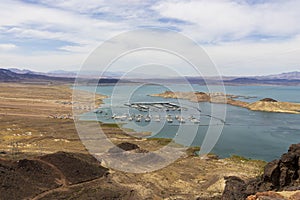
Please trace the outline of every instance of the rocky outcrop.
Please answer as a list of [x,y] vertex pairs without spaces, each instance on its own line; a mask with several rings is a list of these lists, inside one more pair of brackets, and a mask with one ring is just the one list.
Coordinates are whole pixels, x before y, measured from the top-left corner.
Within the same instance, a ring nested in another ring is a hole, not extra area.
[[101,166],[97,160],[90,155],[73,153],[58,152],[58,153],[51,154],[31,159],[24,159],[17,161],[0,160],[0,199],[31,199],[36,196],[47,192],[53,190],[53,191],[73,185],[90,181],[101,177],[105,177],[108,173],[108,169]]
[[227,94],[226,94],[219,92],[214,93],[196,92],[179,92],[165,91],[164,93],[151,95],[151,96],[158,97],[167,98],[171,98],[186,99],[195,102],[204,102],[219,103],[228,104],[241,107],[245,107],[249,104],[246,102],[244,102],[237,100],[234,99],[243,96],[238,96]]
[[232,176],[230,177],[225,177],[226,183],[226,184],[223,195],[222,196],[222,200],[237,199],[245,199],[246,196],[247,198],[246,192],[245,194],[246,185],[245,181],[239,178],[239,177]]
[[298,191],[291,191],[279,192],[270,191],[266,192],[259,192],[254,195],[249,196],[245,199],[248,200],[299,200],[300,198],[300,192]]
[[210,96],[207,94],[203,92],[180,92],[165,91],[165,92],[160,94],[156,94],[150,95],[155,97],[172,98],[185,99],[196,102],[206,102],[210,101]]
[[245,102],[236,99],[239,98],[251,98],[251,97],[231,95],[230,94],[218,93],[191,92],[177,92],[167,91],[160,94],[156,94],[150,95],[155,97],[170,98],[186,99],[195,102],[205,102],[227,104],[234,106],[246,108],[250,110],[257,111],[272,112],[285,113],[296,114],[300,114],[300,103],[280,102],[271,98],[265,98],[255,102],[251,103]]
[[109,153],[122,153],[124,151],[128,151],[140,149],[141,148],[137,145],[132,143],[127,142],[123,142],[108,150]]
[[[291,145],[287,153],[283,154],[279,160],[275,160],[268,163],[265,167],[264,172],[262,176],[256,179],[248,180],[243,180],[237,177],[226,177],[226,186],[223,195],[223,200],[232,199],[239,200],[245,199],[251,195],[256,195],[257,199],[259,192],[270,191],[274,191],[278,192],[283,191],[293,191],[300,190],[300,143]],[[285,197],[281,199],[286,199]],[[256,196],[252,196],[253,198]]]
[[90,155],[80,154],[61,152],[56,152],[58,153],[50,154],[41,157],[40,160],[43,161],[49,165],[56,166],[54,167],[63,174],[69,184],[75,184],[92,180],[98,177],[102,177],[108,174],[108,169],[101,166],[99,162],[94,157]]
[[260,101],[267,102],[278,102],[278,101],[271,98],[263,98],[265,99],[261,99]]

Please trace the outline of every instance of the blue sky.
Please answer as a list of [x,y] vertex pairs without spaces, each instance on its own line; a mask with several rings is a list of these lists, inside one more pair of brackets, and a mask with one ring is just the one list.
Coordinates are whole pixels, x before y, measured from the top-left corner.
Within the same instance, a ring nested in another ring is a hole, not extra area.
[[300,70],[300,22],[300,0],[216,0],[211,1],[199,0],[99,0],[39,0],[2,0],[0,6],[0,67],[6,68],[11,67],[25,68],[38,71],[65,70],[78,70],[80,66],[92,51],[102,42],[125,31],[143,27],[158,27],[171,29],[190,37],[203,47],[214,62],[218,67],[220,72],[225,75],[245,75],[268,74]]

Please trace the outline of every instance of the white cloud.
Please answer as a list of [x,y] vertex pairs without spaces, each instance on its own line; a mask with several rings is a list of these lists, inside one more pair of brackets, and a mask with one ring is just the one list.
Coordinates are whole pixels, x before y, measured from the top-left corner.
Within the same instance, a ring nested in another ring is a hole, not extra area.
[[14,38],[37,39],[52,39],[75,43],[83,47],[97,41],[99,42],[109,38],[115,33],[125,29],[127,25],[116,22],[111,22],[106,20],[96,19],[90,17],[84,14],[80,14],[67,10],[53,8],[37,5],[28,4],[15,1],[4,1],[0,5],[1,12],[0,13],[0,27],[3,27],[0,31],[4,34],[10,34],[10,37]]
[[236,75],[243,74],[254,75],[261,74],[280,73],[284,71],[299,71],[300,67],[300,35],[289,40],[281,41],[249,42],[245,41],[233,42],[228,42],[216,45],[209,45],[204,47],[211,58],[219,67],[222,73],[228,75]]
[[[262,3],[249,4],[244,0],[214,0],[210,1],[202,0],[132,0],[124,1],[114,0],[110,1],[102,0],[88,0],[84,1],[78,0],[42,0],[37,4],[25,3],[21,1],[2,0],[0,6],[0,50],[4,52],[0,56],[0,67],[7,65],[22,66],[26,65],[38,71],[46,71],[62,67],[66,69],[78,68],[91,51],[103,41],[128,30],[143,26],[173,27],[203,45],[208,53],[219,67],[221,72],[228,75],[233,74],[254,74],[295,70],[299,69],[300,61],[299,57],[300,35],[300,0],[287,0],[261,1]],[[52,40],[58,42],[58,46],[46,48],[41,51],[30,52],[29,46],[39,40]],[[166,22],[158,19],[166,18]],[[29,42],[23,46],[22,42]],[[175,40],[174,45],[178,45]]]
[[300,1],[295,0],[277,1],[273,1],[257,4],[249,4],[242,1],[217,0],[213,1],[206,1],[202,0],[196,1],[186,1],[181,0],[177,1],[163,1],[152,8],[158,11],[162,16],[166,17],[184,20],[191,23],[191,25],[185,25],[182,27],[187,33],[203,42],[229,40],[236,40],[255,35],[260,35],[284,37],[294,35],[300,33],[300,25],[298,21],[300,17]]
[[0,51],[8,51],[16,49],[18,47],[14,44],[9,44],[11,43],[7,44],[0,44]]

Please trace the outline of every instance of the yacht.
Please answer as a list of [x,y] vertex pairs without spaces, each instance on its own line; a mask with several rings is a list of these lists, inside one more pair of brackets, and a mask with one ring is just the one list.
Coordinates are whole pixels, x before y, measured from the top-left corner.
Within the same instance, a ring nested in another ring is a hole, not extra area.
[[200,122],[200,120],[195,118],[194,118],[190,120],[192,121],[190,122],[193,122],[195,124],[199,124]]
[[185,123],[185,119],[182,117],[181,117],[178,119],[179,123]]
[[128,118],[128,121],[132,121],[133,119],[132,115],[131,117],[130,115]]
[[136,123],[137,122],[141,122],[141,116],[140,118],[139,116],[135,118]]
[[158,115],[154,117],[154,121],[156,122],[160,122],[160,116]]
[[145,118],[145,122],[150,122],[151,120],[150,116],[148,114]]
[[171,116],[172,115],[168,115],[166,118],[166,119],[168,123],[172,123],[173,121],[173,120]]

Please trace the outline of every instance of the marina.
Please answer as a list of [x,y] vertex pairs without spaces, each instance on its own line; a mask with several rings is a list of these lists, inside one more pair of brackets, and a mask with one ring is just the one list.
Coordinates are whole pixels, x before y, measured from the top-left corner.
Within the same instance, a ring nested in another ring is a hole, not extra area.
[[181,106],[174,103],[168,102],[137,102],[133,103],[127,103],[123,105],[136,109],[142,112],[147,112],[150,110],[154,110],[168,111],[166,112],[173,111],[178,111],[185,110],[186,112],[187,108],[185,107],[181,107]]
[[[156,123],[167,122],[167,124],[178,124],[178,125],[187,123],[196,124],[200,124],[200,116],[197,118],[192,115],[187,116],[183,116],[182,111],[188,111],[188,107],[183,107],[177,104],[170,102],[136,102],[132,103],[127,103],[123,105],[130,110],[126,109],[126,113],[115,113],[107,111],[102,108],[94,110],[94,113],[101,117],[105,117],[106,119],[110,119],[114,121],[131,122],[142,123],[140,122],[147,123],[154,122]],[[162,117],[161,113],[166,113],[165,117]],[[197,112],[200,114],[199,110]]]

